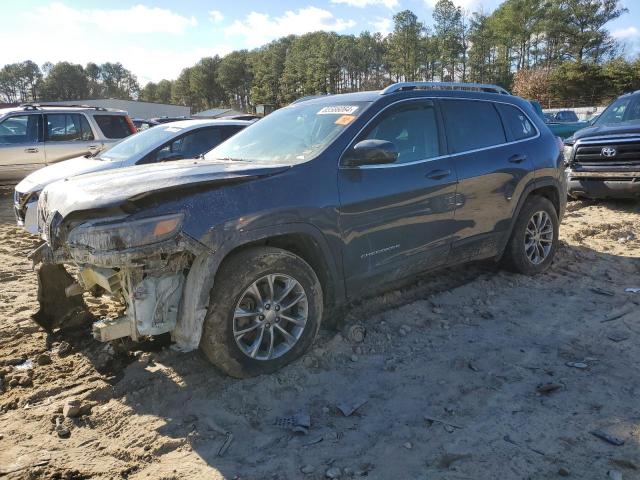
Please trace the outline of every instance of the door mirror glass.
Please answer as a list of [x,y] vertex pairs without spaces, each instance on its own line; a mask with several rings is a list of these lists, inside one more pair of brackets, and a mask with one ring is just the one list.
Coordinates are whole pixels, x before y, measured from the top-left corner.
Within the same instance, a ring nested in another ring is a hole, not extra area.
[[373,139],[367,139],[359,142],[350,150],[344,160],[344,165],[351,166],[388,164],[393,163],[398,159],[398,152],[394,144],[390,141]]

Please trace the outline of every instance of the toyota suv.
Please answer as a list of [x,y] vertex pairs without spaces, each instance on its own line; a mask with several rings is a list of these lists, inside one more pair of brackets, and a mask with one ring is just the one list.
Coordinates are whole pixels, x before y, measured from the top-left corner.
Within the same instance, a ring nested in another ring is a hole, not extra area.
[[568,165],[568,194],[574,198],[640,198],[640,90],[619,97],[598,116],[589,127],[581,129],[565,141],[565,155]]
[[135,127],[125,111],[108,109],[100,107],[27,104],[18,107],[0,109],[0,183],[12,183],[21,179],[34,170],[57,162],[87,154],[95,154],[108,148],[122,139],[136,132]]
[[[322,322],[335,321],[335,307],[359,297],[369,296],[400,279],[455,264],[482,259],[498,259],[514,271],[530,275],[547,270],[558,247],[558,231],[567,196],[561,144],[538,117],[530,103],[489,84],[397,83],[379,91],[325,96],[295,103],[272,113],[208,152],[204,158],[139,166],[78,177],[48,185],[39,198],[38,213],[44,243],[29,256],[38,267],[40,311],[33,318],[46,329],[57,328],[83,306],[81,293],[108,294],[120,299],[126,308],[121,318],[102,318],[92,325],[94,338],[103,341],[124,337],[138,338],[170,332],[176,349],[186,351],[200,347],[216,367],[233,376],[244,377],[272,372],[302,355],[311,345]],[[66,263],[78,269],[73,278],[64,268]]]

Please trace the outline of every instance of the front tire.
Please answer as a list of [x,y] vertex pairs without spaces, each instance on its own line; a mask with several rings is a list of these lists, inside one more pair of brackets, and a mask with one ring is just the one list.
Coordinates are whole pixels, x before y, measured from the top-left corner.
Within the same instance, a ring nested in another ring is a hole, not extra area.
[[530,275],[535,275],[544,271],[551,265],[557,249],[559,236],[559,222],[557,213],[552,203],[546,198],[532,194],[525,202],[516,221],[503,257],[503,261],[506,267],[515,272]]
[[210,297],[210,303],[204,326],[200,347],[211,362],[226,374],[238,378],[245,378],[273,372],[303,355],[311,346],[318,332],[322,316],[323,294],[320,282],[312,268],[301,258],[285,250],[269,247],[255,247],[233,255],[222,264],[216,278]]

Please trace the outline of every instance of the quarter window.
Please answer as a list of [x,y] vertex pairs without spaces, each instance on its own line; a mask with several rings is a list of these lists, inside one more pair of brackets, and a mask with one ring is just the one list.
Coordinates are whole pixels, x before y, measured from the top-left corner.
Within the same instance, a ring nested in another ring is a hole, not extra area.
[[93,133],[86,118],[80,114],[46,114],[47,124],[47,141],[53,142],[60,141],[89,141],[94,139]]
[[432,104],[425,103],[415,103],[391,109],[383,114],[360,140],[371,139],[388,141],[394,144],[398,152],[398,157],[396,163],[405,163],[433,158],[440,155],[438,130],[435,110]]
[[442,106],[448,139],[451,153],[458,153],[497,145],[506,143],[506,136],[498,113],[492,102],[467,100],[442,100]]
[[497,106],[501,113],[506,129],[508,130],[515,141],[533,137],[536,135],[536,130],[527,117],[520,109],[506,104],[498,104]]
[[125,117],[121,115],[94,115],[94,118],[100,129],[106,138],[113,139],[125,138],[132,133]]

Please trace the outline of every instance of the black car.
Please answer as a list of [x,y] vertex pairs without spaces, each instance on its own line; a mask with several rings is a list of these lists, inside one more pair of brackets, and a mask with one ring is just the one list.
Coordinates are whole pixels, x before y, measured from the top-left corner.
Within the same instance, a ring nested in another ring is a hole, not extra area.
[[565,155],[568,166],[568,194],[574,198],[640,198],[640,91],[620,96],[610,105],[586,128],[581,129],[565,141]]
[[[48,309],[60,312],[64,296],[58,292],[106,291],[124,299],[127,309],[123,317],[94,323],[94,337],[104,341],[127,336],[135,338],[170,332],[177,348],[187,351],[200,347],[215,365],[232,376],[243,377],[272,372],[303,354],[311,345],[322,322],[334,319],[335,307],[359,297],[369,296],[397,280],[434,269],[479,259],[499,259],[516,272],[535,275],[550,266],[558,244],[558,230],[567,199],[561,145],[528,103],[492,85],[421,83],[399,83],[380,91],[327,96],[295,103],[271,114],[205,154],[204,158],[130,168],[51,185],[41,194],[38,212],[46,243],[30,256],[40,266],[40,323],[51,327],[62,318]],[[61,265],[69,263],[80,269],[74,281]]]

